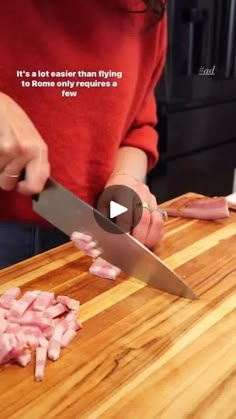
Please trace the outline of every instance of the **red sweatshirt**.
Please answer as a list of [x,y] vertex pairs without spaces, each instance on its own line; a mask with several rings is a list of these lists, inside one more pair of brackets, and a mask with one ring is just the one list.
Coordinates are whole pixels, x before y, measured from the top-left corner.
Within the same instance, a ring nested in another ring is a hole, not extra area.
[[[163,69],[166,46],[166,18],[156,25],[150,20],[150,15],[129,13],[124,9],[143,9],[143,1],[124,0],[88,0],[81,2],[77,0],[58,1],[52,0],[18,0],[14,1],[2,1],[0,7],[0,90],[14,99],[26,112],[32,120],[48,146],[52,177],[93,206],[97,196],[102,190],[114,166],[118,149],[123,146],[132,146],[144,150],[148,156],[150,169],[157,161],[157,137],[154,127],[156,123],[156,109],[153,91]],[[41,222],[40,218],[32,212],[30,199],[15,192],[5,192],[0,190],[0,220]],[[50,87],[39,87],[38,82],[55,83]],[[66,82],[66,87],[56,86],[61,81]],[[75,96],[67,96],[66,92],[77,92]],[[46,73],[44,78],[42,72]]]

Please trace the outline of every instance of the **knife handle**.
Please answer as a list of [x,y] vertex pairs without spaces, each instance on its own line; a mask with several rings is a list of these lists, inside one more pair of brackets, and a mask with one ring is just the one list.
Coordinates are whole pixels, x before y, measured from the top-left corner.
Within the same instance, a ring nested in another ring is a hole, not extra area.
[[[21,172],[18,180],[19,182],[25,180],[25,169],[21,169],[23,170]],[[32,196],[32,200],[38,201],[39,197],[39,194],[35,194]]]

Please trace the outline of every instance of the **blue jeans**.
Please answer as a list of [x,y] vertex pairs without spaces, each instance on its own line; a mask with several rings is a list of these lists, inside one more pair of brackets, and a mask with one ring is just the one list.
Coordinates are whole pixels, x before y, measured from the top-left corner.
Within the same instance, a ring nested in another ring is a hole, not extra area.
[[65,243],[69,241],[69,237],[55,228],[39,226],[25,223],[3,222],[0,225],[0,269],[4,268],[29,258]]

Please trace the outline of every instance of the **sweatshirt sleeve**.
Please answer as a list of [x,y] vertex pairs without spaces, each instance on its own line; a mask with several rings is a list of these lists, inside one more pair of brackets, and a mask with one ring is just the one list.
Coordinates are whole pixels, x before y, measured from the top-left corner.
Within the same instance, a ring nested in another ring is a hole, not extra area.
[[155,87],[162,73],[165,63],[167,43],[167,28],[166,13],[159,24],[160,25],[157,38],[157,45],[155,53],[155,68],[145,95],[142,101],[136,116],[127,134],[122,143],[122,146],[127,146],[136,147],[146,152],[148,159],[148,172],[154,167],[158,160],[158,135],[155,128],[157,121],[157,108],[155,96]]

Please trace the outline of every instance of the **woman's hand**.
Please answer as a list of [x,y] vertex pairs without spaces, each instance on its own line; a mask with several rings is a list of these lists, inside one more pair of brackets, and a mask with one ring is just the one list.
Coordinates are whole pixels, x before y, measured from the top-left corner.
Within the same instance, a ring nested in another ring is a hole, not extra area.
[[[89,270],[90,273],[105,278],[112,279],[116,279],[120,272],[120,269],[110,264],[99,257],[101,253],[96,243],[91,236],[79,232],[75,232],[71,235],[71,239],[76,247],[87,255],[93,258],[93,263]],[[138,225],[133,229],[132,234],[133,236],[148,247],[151,248],[159,244],[163,234],[163,219],[161,214],[157,211],[152,212],[144,207],[142,217]],[[146,204],[153,209],[157,208],[157,202],[155,197],[150,192],[148,186],[128,175],[118,174],[110,177],[105,187],[116,185],[122,185],[127,186],[135,191],[139,196],[142,202]],[[119,202],[119,196],[118,199],[115,196],[111,198]]]
[[[156,199],[154,195],[150,191],[147,185],[127,174],[121,174],[117,173],[112,175],[107,182],[106,187],[117,185],[123,185],[128,187],[135,191],[144,205],[146,205],[151,209],[143,208],[142,216],[140,221],[137,226],[133,228],[131,232],[132,236],[149,248],[153,248],[159,244],[163,236],[164,232],[163,226],[164,224],[162,216],[159,211],[152,211],[158,208]],[[111,198],[119,203],[119,197],[117,200],[115,196]]]
[[[6,95],[0,92],[0,188],[7,191],[17,189],[20,193],[28,195],[41,192],[47,179],[49,176],[50,168],[48,160],[48,153],[46,145],[39,133],[29,118],[16,102]],[[18,183],[19,177],[22,169],[25,169],[25,180]]]

